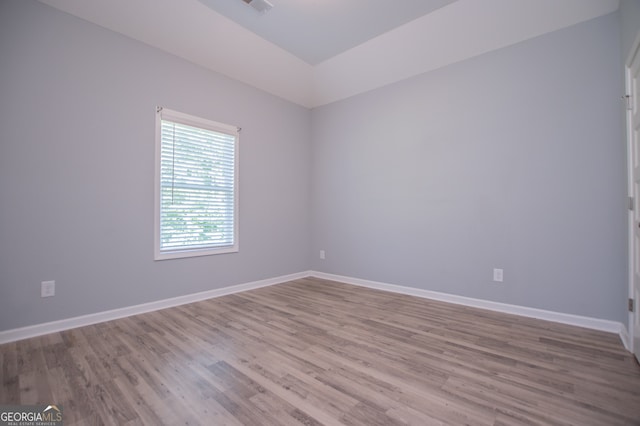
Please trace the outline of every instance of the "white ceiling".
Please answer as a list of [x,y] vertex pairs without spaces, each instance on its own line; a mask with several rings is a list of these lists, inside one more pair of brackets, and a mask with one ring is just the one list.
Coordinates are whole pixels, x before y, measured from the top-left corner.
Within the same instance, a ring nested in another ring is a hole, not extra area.
[[288,0],[269,0],[275,6],[266,13],[262,14],[250,7],[242,0],[198,0],[204,4],[265,39],[290,52],[307,63],[314,65],[339,54],[368,40],[455,1],[451,0],[317,0],[312,1]]
[[[320,106],[534,37],[616,11],[620,0],[311,0],[270,0],[276,6],[264,16],[237,0],[39,0],[53,7],[160,49],[288,100],[307,107]],[[358,12],[356,5],[366,8]]]

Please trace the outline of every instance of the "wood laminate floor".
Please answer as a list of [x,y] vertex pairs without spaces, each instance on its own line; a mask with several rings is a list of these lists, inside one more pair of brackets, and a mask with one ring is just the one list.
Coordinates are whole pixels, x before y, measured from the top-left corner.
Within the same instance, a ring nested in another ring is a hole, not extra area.
[[407,425],[640,425],[640,369],[616,335],[309,278],[279,285],[34,338],[0,346],[0,404],[63,404],[64,424],[166,425]]

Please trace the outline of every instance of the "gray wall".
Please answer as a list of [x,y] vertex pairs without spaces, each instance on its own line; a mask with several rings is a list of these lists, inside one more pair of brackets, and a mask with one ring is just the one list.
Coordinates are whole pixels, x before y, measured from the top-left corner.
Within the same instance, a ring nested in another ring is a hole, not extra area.
[[[618,13],[485,55],[337,103],[309,111],[33,1],[5,0],[0,3],[0,331],[277,276],[309,269],[593,317],[627,321],[622,303],[626,297],[625,158],[619,100],[622,75]],[[243,127],[240,152],[240,254],[153,262],[153,201],[154,107],[158,105]],[[40,281],[56,279],[57,296],[46,299],[39,298]],[[491,283],[492,267],[505,268],[505,284]],[[637,10],[637,2],[622,1],[623,10]],[[622,14],[623,31],[634,26]],[[319,261],[318,250],[326,250],[327,260]]]
[[[309,224],[309,157],[310,111],[35,2],[2,0],[0,10],[0,331],[90,313],[308,270]],[[153,262],[154,125],[156,104],[217,121],[242,126],[240,154],[240,253],[233,254]],[[57,293],[54,298],[40,299],[40,281],[56,279]]]
[[[626,322],[624,303],[626,297],[625,154],[620,116],[621,59],[619,14],[613,14],[465,61],[402,82],[314,110],[312,118],[312,267],[319,271],[567,313]],[[493,267],[504,268],[505,282],[501,284],[491,282]],[[326,249],[326,261],[318,260],[318,250]]]

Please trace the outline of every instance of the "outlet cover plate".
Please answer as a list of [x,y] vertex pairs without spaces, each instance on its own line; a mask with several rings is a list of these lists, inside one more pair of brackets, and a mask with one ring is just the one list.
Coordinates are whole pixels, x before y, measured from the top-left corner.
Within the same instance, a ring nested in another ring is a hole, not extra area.
[[55,281],[43,281],[41,284],[41,297],[51,297],[55,295]]

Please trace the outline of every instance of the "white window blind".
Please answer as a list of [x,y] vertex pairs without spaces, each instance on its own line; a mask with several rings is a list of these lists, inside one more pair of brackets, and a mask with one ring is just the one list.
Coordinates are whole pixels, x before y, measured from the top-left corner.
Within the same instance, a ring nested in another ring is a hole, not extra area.
[[157,162],[159,160],[156,193],[156,259],[203,255],[237,251],[237,155],[238,133],[237,128],[165,109],[159,109],[158,120]]

